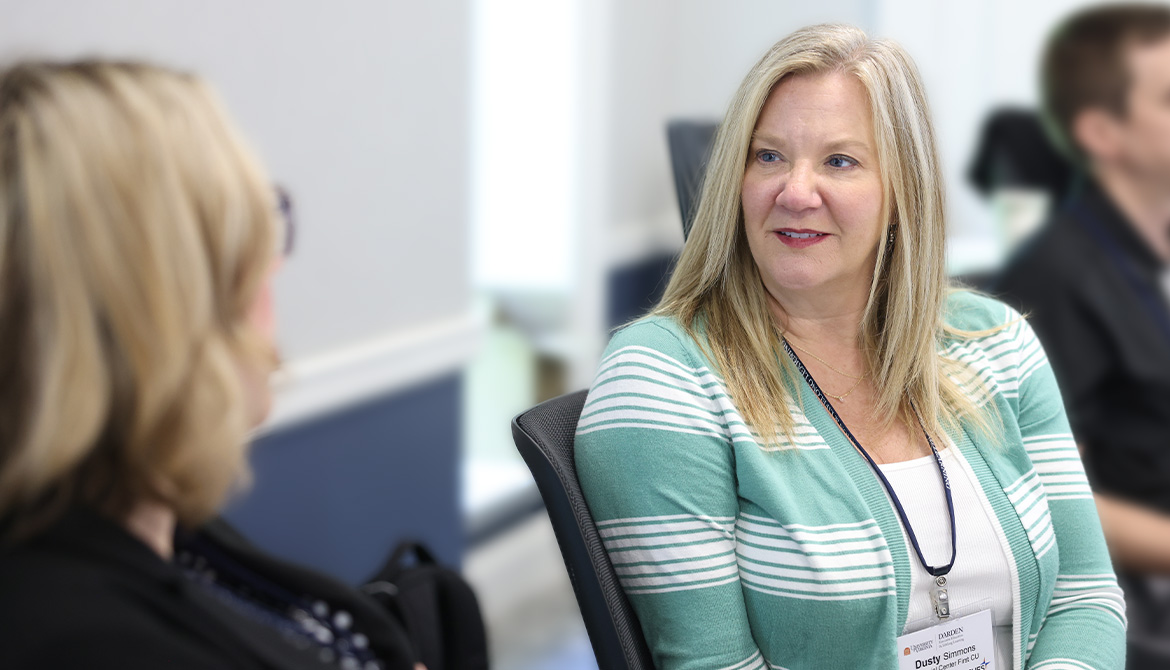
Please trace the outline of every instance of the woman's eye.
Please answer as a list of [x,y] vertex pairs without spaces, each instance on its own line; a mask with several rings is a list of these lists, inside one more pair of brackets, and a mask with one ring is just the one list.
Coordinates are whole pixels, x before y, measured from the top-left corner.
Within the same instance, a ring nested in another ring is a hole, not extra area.
[[830,167],[839,168],[851,167],[858,164],[856,161],[846,156],[838,155],[834,155],[828,159],[827,163]]
[[777,152],[765,150],[757,152],[757,159],[764,163],[772,163],[781,160],[780,156]]

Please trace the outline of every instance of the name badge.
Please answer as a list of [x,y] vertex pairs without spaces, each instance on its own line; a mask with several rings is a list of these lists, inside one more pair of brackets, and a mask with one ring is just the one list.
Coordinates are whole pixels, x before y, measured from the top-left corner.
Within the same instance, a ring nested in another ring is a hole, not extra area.
[[974,614],[945,622],[917,632],[897,637],[897,650],[899,661],[899,670],[996,670],[992,616],[990,610],[984,610]]

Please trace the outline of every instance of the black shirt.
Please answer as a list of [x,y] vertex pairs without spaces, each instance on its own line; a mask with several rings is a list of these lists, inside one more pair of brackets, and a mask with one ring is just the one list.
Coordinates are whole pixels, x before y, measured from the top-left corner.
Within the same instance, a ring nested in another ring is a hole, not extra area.
[[[6,669],[81,668],[96,670],[336,670],[337,664],[321,657],[318,649],[295,645],[274,629],[241,614],[186,577],[179,566],[166,561],[118,525],[90,511],[78,509],[32,540],[0,550],[0,666]],[[411,670],[414,658],[405,634],[378,604],[348,586],[319,573],[274,558],[254,547],[219,519],[199,530],[196,536],[250,570],[296,593],[310,595],[352,615],[354,628],[368,634],[369,644],[385,670]]]
[[1045,348],[1061,389],[1076,440],[1086,448],[1085,460],[1094,488],[1170,513],[1170,305],[1159,283],[1164,266],[1095,183],[1084,179],[1042,230],[1013,257],[998,280],[996,293],[1030,317],[1030,321]]

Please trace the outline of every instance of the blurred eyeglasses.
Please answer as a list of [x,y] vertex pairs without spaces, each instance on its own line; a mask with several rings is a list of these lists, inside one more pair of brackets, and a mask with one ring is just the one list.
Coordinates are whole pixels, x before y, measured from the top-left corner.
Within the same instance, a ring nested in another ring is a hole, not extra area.
[[277,204],[283,226],[278,235],[276,251],[279,255],[286,258],[292,254],[294,248],[296,228],[293,204],[291,197],[285,188],[277,185],[275,189]]

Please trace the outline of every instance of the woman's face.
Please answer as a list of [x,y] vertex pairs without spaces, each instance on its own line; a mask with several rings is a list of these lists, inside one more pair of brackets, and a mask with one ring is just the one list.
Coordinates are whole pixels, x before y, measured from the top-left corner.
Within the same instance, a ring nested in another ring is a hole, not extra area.
[[783,306],[798,301],[865,301],[876,262],[877,247],[884,228],[880,219],[883,193],[868,97],[862,84],[852,76],[839,73],[791,76],[773,90],[763,108],[755,127],[743,181],[742,204],[749,247],[767,290]]
[[[272,264],[262,286],[250,308],[248,317],[251,326],[263,339],[262,344],[270,347],[274,358],[277,356],[276,323],[274,307],[273,286],[274,276],[283,263],[278,257]],[[250,414],[250,421],[253,427],[260,425],[267,417],[271,409],[272,401],[272,392],[269,380],[268,366],[264,365],[262,370],[251,367],[240,367]],[[273,368],[277,362],[273,360]]]

